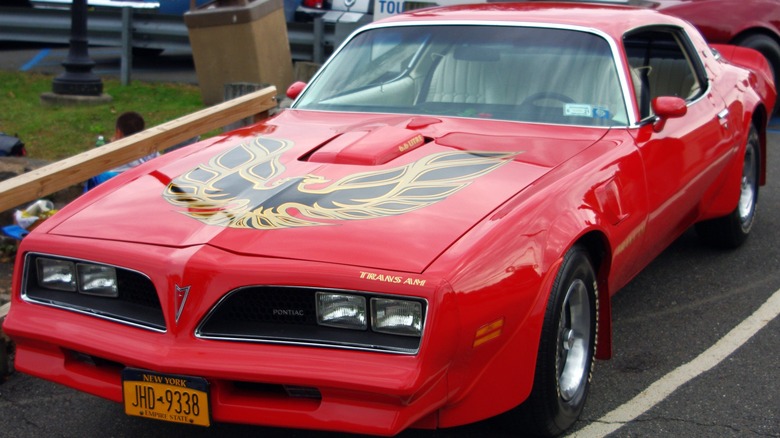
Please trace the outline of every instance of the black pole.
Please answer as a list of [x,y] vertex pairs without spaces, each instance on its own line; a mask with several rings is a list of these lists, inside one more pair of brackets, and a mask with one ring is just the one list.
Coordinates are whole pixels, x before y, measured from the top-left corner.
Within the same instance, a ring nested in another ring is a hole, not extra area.
[[87,96],[101,96],[103,89],[102,80],[91,71],[95,64],[88,55],[87,24],[87,0],[73,0],[71,8],[71,37],[68,55],[62,64],[66,72],[53,79],[53,92],[57,94]]

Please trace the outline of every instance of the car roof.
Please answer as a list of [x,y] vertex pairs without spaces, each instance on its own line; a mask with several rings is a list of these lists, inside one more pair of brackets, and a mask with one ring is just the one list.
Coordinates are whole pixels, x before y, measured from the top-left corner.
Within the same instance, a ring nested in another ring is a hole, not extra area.
[[649,24],[664,24],[684,27],[684,21],[650,9],[619,5],[589,3],[551,2],[526,2],[524,3],[487,3],[450,6],[415,10],[378,21],[377,24],[425,22],[471,22],[475,23],[486,22],[511,22],[589,28],[600,30],[618,40],[629,30]]

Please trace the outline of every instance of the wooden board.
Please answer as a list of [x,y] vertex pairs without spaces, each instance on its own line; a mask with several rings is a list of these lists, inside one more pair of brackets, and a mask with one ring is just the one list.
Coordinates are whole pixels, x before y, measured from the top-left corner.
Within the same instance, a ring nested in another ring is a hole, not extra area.
[[227,125],[241,119],[266,112],[276,106],[276,88],[271,86],[157,126],[136,134],[37,169],[13,178],[0,182],[0,211],[8,210],[87,180],[91,177],[152,153],[169,147],[201,134]]

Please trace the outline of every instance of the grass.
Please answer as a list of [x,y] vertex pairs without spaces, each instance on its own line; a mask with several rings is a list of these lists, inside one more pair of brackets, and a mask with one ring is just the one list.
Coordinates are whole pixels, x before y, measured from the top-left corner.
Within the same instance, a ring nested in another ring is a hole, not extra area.
[[204,108],[198,87],[187,84],[155,83],[132,82],[129,86],[122,86],[118,80],[103,79],[104,92],[112,96],[114,100],[108,104],[92,106],[48,106],[40,103],[40,94],[51,91],[53,76],[27,73],[0,71],[0,131],[19,137],[25,144],[29,157],[53,161],[69,157],[94,147],[97,136],[102,134],[107,140],[113,135],[116,116],[125,111],[136,111],[144,116],[147,128],[152,127]]

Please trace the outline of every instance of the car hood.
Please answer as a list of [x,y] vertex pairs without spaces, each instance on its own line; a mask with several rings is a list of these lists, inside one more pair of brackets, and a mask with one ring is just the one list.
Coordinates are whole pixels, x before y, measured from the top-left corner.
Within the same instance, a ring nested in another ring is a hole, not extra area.
[[486,120],[347,114],[289,110],[265,122],[165,155],[117,177],[84,196],[72,206],[50,220],[49,232],[59,235],[177,247],[208,244],[236,254],[326,262],[421,273],[440,253],[509,198],[533,184],[538,178],[601,138],[607,130],[531,125]]

